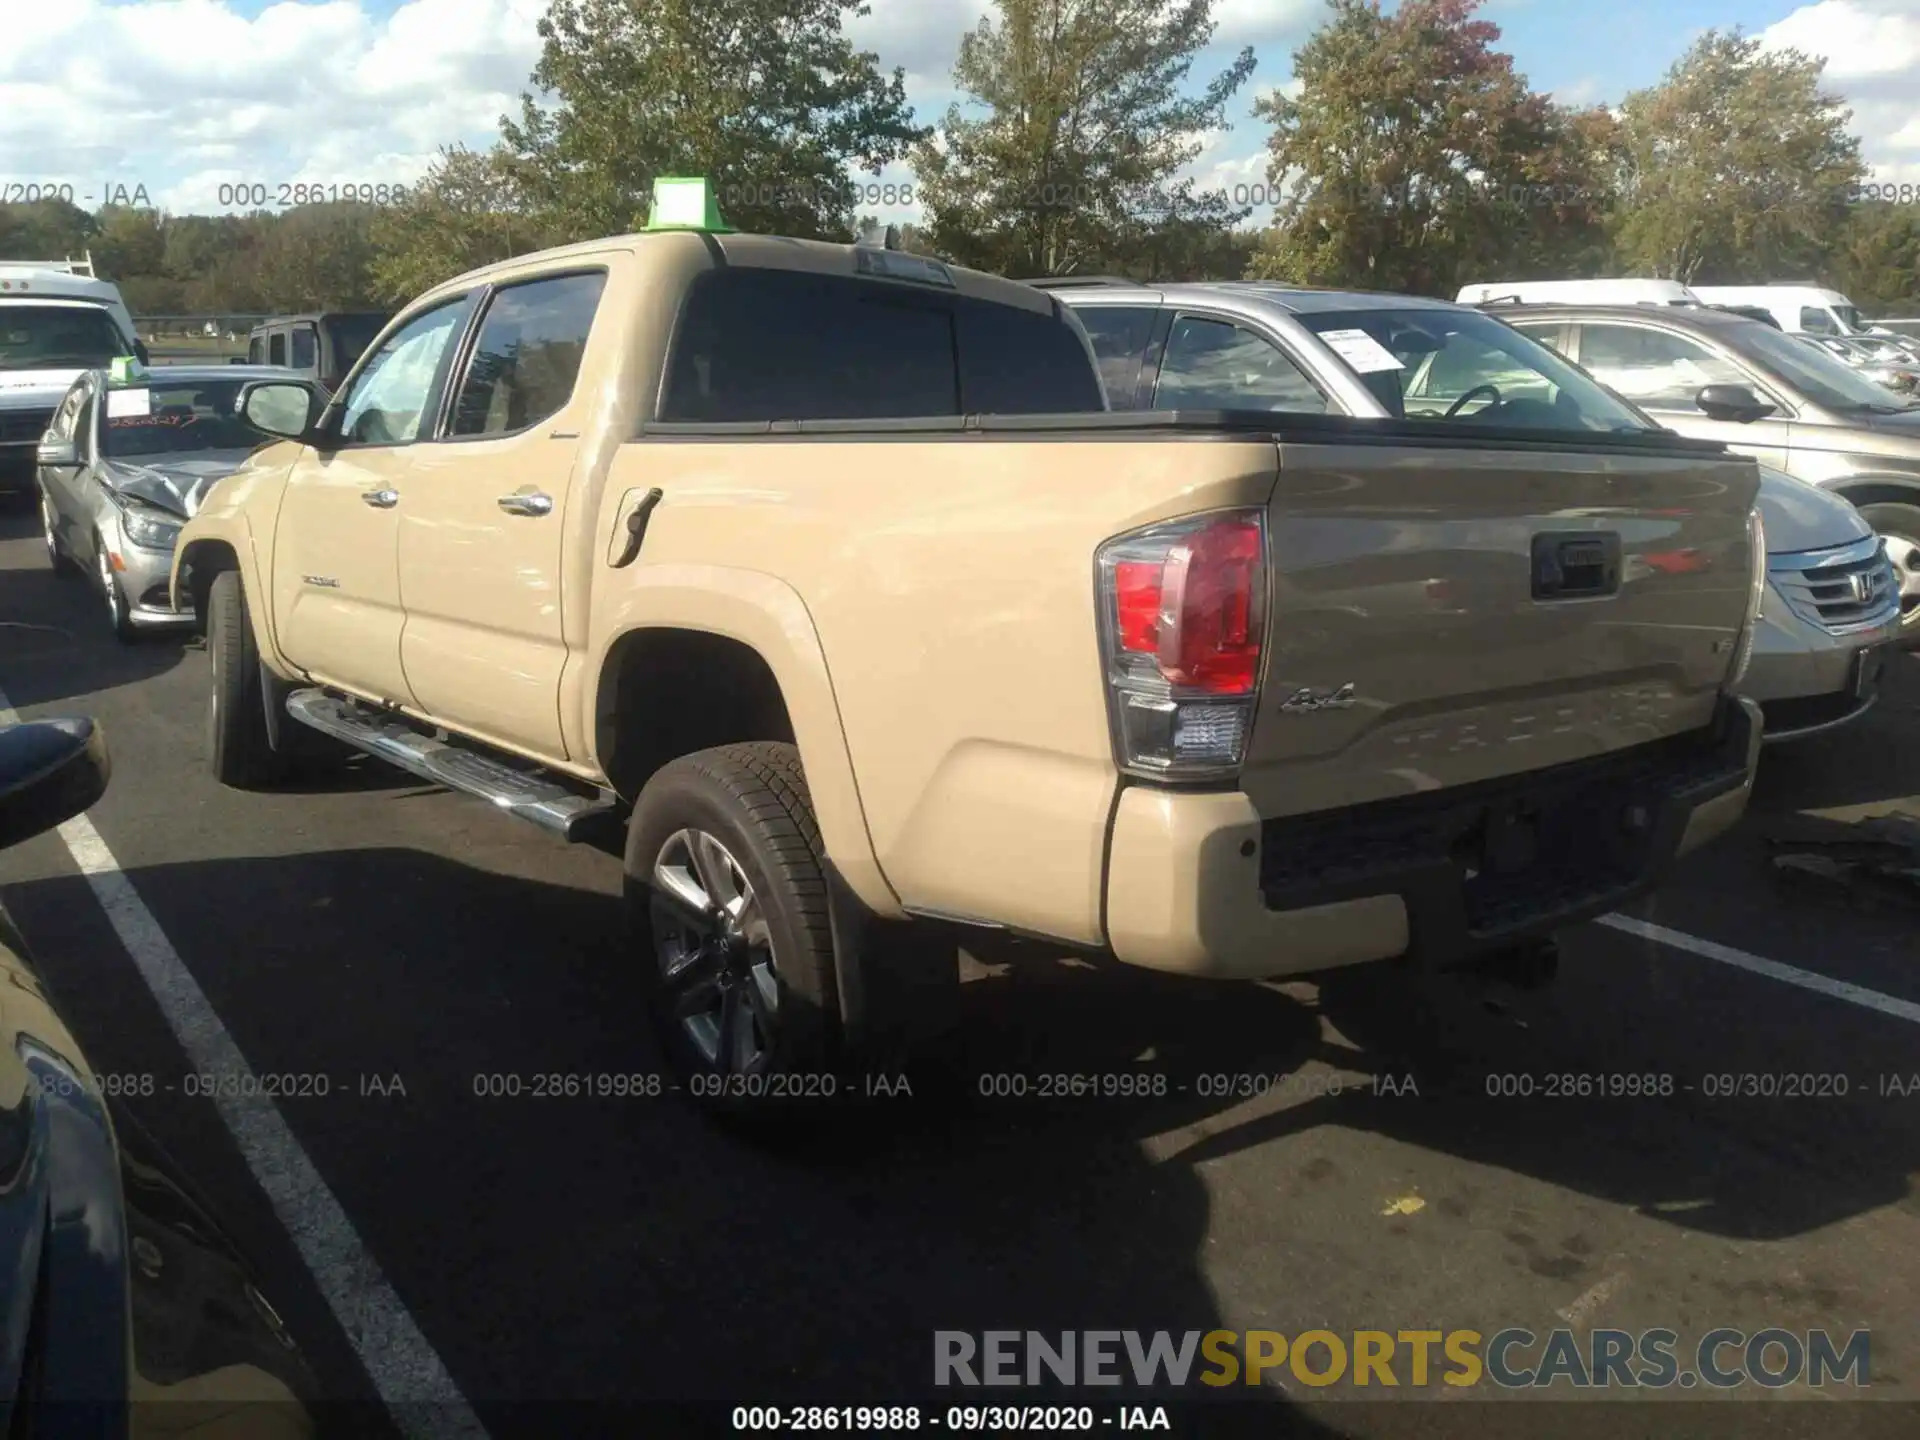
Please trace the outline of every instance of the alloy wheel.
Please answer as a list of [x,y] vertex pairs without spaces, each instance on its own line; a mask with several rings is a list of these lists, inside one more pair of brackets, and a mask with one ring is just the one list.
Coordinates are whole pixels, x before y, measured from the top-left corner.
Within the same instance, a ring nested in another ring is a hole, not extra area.
[[1903,626],[1920,625],[1920,538],[1888,533],[1882,536],[1889,557],[1893,564],[1900,591],[1901,618]]
[[117,631],[125,624],[125,600],[115,576],[109,554],[104,545],[99,545],[96,551],[96,565],[108,608],[110,622]]
[[651,869],[651,929],[669,1011],[699,1055],[716,1073],[745,1075],[766,1072],[772,1066],[779,1009],[779,982],[770,929],[759,897],[738,860],[721,840],[704,830],[688,828],[673,833],[662,846]]

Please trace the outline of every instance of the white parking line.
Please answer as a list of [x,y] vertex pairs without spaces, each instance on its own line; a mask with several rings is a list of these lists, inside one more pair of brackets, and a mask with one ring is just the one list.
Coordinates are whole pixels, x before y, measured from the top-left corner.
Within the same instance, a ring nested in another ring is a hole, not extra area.
[[[196,1072],[235,1078],[231,1095],[224,1082],[214,1100],[217,1110],[383,1400],[404,1432],[422,1437],[485,1440],[486,1431],[272,1101],[260,1091],[250,1065],[100,835],[83,814],[59,826],[59,832]],[[0,725],[19,720],[4,692],[0,690]]]
[[1805,970],[1632,917],[1612,914],[1600,918],[1599,924],[1709,959],[1914,1023],[1920,1023],[1920,1004]]

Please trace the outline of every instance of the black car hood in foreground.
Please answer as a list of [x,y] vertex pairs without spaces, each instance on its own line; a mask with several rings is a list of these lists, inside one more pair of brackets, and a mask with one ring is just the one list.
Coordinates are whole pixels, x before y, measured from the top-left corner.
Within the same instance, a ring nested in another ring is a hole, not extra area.
[[215,482],[242,467],[252,450],[218,450],[178,456],[162,456],[106,460],[102,467],[102,479],[117,492],[162,508],[184,519],[191,519]]
[[106,1440],[182,1430],[207,1437],[304,1437],[315,1433],[316,1382],[278,1315],[257,1288],[250,1267],[182,1175],[119,1102],[103,1098],[26,958],[23,940],[0,909],[0,1432]]

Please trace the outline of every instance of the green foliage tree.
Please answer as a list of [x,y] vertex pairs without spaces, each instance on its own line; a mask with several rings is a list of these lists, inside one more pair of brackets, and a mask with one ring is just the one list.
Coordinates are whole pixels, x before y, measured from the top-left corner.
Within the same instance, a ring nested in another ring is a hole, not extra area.
[[57,199],[0,205],[0,259],[61,259],[70,256],[78,258],[99,232],[99,223],[94,216],[70,202]]
[[1870,313],[1879,310],[1909,315],[1920,313],[1920,214],[1912,207],[1876,200],[1855,206],[1824,267],[1824,279]]
[[979,114],[971,116],[957,103],[915,151],[914,165],[933,247],[961,263],[1025,277],[1158,264],[1163,253],[1189,246],[1196,235],[1221,232],[1250,214],[1219,191],[1203,192],[1179,174],[1204,150],[1203,132],[1224,128],[1227,103],[1252,72],[1255,61],[1250,48],[1193,94],[1186,89],[1196,58],[1214,34],[1213,0],[996,0],[999,18],[986,17],[962,39],[953,77]]
[[1570,111],[1531,89],[1508,55],[1496,49],[1500,27],[1476,17],[1482,0],[1406,0],[1389,16],[1377,0],[1330,0],[1331,16],[1295,54],[1296,98],[1277,91],[1259,100],[1255,113],[1271,122],[1268,177],[1284,196],[1251,270],[1260,277],[1445,295],[1479,271],[1560,266],[1571,255],[1602,244],[1608,185],[1604,127],[1592,114]]
[[519,166],[502,149],[482,152],[454,145],[445,149],[426,175],[411,187],[404,202],[376,213],[371,226],[370,289],[374,297],[396,305],[454,275],[556,243],[550,223],[534,216],[518,178]]
[[1615,236],[1621,259],[1640,271],[1685,282],[1755,283],[1815,266],[1846,221],[1848,195],[1864,174],[1858,141],[1847,131],[1852,112],[1819,86],[1825,62],[1796,51],[1762,52],[1759,42],[1736,31],[1709,31],[1695,42],[1660,85],[1630,94],[1621,108],[1625,160]]
[[867,13],[863,0],[556,0],[538,26],[544,46],[532,80],[552,103],[525,95],[519,120],[502,119],[502,140],[516,180],[545,224],[561,237],[577,239],[630,231],[644,224],[656,176],[697,174],[715,181],[727,222],[743,230],[845,240],[853,230],[855,190],[849,173],[857,168],[876,175],[920,136],[905,98],[903,72],[883,76],[872,53],[857,51],[842,31],[843,19]]

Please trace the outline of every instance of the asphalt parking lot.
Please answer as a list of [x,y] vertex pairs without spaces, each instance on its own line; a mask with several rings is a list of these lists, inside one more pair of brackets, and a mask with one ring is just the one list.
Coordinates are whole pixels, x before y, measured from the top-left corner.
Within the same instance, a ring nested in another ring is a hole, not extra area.
[[[1164,1098],[893,1100],[864,1107],[801,1143],[757,1146],[706,1123],[677,1098],[487,1097],[485,1077],[655,1073],[619,912],[619,865],[368,764],[307,793],[258,796],[219,790],[202,769],[205,654],[171,640],[119,647],[87,585],[50,575],[29,513],[0,514],[0,691],[23,718],[85,712],[104,722],[115,775],[86,824],[0,854],[0,891],[97,1072],[156,1076],[155,1094],[130,1105],[231,1221],[335,1398],[398,1403],[406,1429],[454,1434],[472,1413],[490,1434],[555,1434],[555,1401],[875,1404],[928,1398],[934,1330],[1476,1329],[1872,1330],[1871,1399],[1747,1386],[1705,1406],[1674,1391],[1629,1413],[1587,1398],[1528,1421],[1530,1434],[1913,1434],[1920,1423],[1920,1087],[1920,1001],[1920,911],[1778,882],[1767,841],[1920,804],[1920,660],[1901,658],[1878,710],[1845,735],[1768,755],[1749,821],[1632,913],[1658,933],[1594,926],[1568,936],[1558,985],[1495,1009],[1444,990],[1417,1072],[1383,1039],[1403,1030],[1389,985],[1198,986],[1062,963],[986,972],[966,986],[969,1063],[982,1075],[1166,1073]],[[1488,1390],[1307,1388],[1286,1375],[1263,1391],[1272,1433],[1392,1437],[1477,1432],[1566,1388],[1479,1405]],[[327,1090],[234,1108],[182,1093],[193,1065],[237,1053],[257,1076],[327,1076]],[[1665,1098],[1582,1098],[1554,1076],[1672,1076]],[[1827,1095],[1724,1096],[1747,1077],[1809,1077]],[[1208,1076],[1270,1076],[1223,1098]]]

